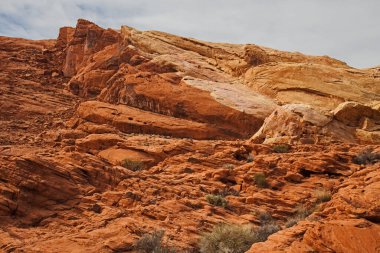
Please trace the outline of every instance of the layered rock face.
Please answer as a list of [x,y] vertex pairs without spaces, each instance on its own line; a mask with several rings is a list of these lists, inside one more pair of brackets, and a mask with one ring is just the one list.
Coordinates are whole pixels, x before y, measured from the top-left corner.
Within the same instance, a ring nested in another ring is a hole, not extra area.
[[[102,28],[86,20],[78,20],[77,26],[60,28],[58,39],[38,41],[0,37],[0,113],[0,250],[6,252],[135,252],[137,239],[156,230],[165,230],[164,244],[176,248],[178,252],[199,252],[199,238],[219,223],[248,224],[255,228],[265,225],[263,212],[281,229],[262,242],[254,243],[248,252],[378,252],[380,248],[380,173],[380,68],[355,69],[340,61],[324,56],[320,57],[280,51],[256,45],[240,45],[206,42],[155,31],[141,31],[125,26],[119,30]],[[226,206],[216,206],[205,199],[210,193],[226,200]],[[260,185],[256,175],[264,175],[266,181]],[[299,213],[302,208],[306,210],[301,218]],[[321,199],[320,192],[329,196]]]
[[[375,108],[380,98],[380,75],[377,69],[360,70],[354,69],[339,61],[328,57],[311,57],[296,53],[283,52],[254,45],[236,45],[205,42],[153,31],[143,32],[124,26],[119,33],[113,30],[105,30],[84,20],[79,20],[72,38],[67,45],[63,72],[72,76],[69,84],[70,90],[75,94],[85,98],[95,98],[106,103],[121,104],[172,117],[185,119],[207,124],[221,138],[247,138],[255,134],[262,125],[264,120],[273,112],[283,114],[279,106],[285,104],[296,104],[300,107],[310,107],[314,114],[322,115],[311,125],[320,129],[314,143],[329,142],[333,139],[358,143],[379,143],[379,121],[377,116],[367,110],[379,111]],[[300,143],[298,132],[293,132],[286,122],[293,121],[300,116],[290,110],[279,125],[285,125],[288,142]],[[282,132],[271,127],[271,134],[261,128],[261,137],[254,140],[261,142],[270,138],[275,141],[278,136],[284,136]],[[351,119],[349,108],[343,106],[346,100],[357,104]],[[339,110],[346,110],[346,118],[341,120]],[[364,121],[369,122],[373,127],[363,127]],[[200,138],[188,134],[179,137]],[[333,133],[336,128],[344,128],[337,131],[341,134]],[[210,133],[210,138],[217,137],[214,133]],[[325,117],[331,118],[330,122],[326,122]],[[302,124],[298,127],[304,129]]]

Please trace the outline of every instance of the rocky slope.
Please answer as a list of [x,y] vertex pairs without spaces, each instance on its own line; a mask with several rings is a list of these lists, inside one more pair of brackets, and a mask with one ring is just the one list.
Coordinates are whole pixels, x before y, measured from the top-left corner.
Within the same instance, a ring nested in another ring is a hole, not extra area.
[[[78,20],[77,26],[61,28],[57,40],[32,41],[23,39],[0,37],[0,216],[0,250],[7,252],[134,252],[137,239],[156,230],[165,230],[165,243],[181,252],[198,252],[199,237],[218,223],[250,224],[255,227],[263,225],[262,213],[269,214],[282,229],[263,242],[253,244],[249,252],[380,252],[380,173],[380,68],[355,69],[335,59],[280,51],[255,45],[240,45],[205,42],[154,31],[141,31],[125,26],[120,30],[104,29],[86,20]],[[212,205],[205,200],[208,194],[221,195],[228,203],[226,207]],[[288,225],[300,210],[300,206],[310,212],[292,226]],[[265,175],[265,186],[254,181],[259,172]],[[318,194],[322,191],[329,192],[331,199],[322,202]]]

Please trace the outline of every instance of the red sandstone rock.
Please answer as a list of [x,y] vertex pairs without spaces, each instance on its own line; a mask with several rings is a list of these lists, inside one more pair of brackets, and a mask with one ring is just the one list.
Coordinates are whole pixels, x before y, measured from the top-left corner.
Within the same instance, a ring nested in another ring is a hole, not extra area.
[[[120,31],[106,30],[86,20],[79,20],[75,28],[63,27],[57,40],[34,41],[0,37],[0,166],[0,252],[133,252],[136,241],[144,234],[159,229],[165,229],[165,243],[182,251],[196,249],[201,235],[219,222],[260,225],[260,213],[268,212],[281,227],[280,231],[270,236],[267,241],[254,244],[248,252],[378,252],[380,239],[379,164],[375,154],[379,153],[379,68],[358,70],[330,57],[312,57],[297,53],[288,53],[254,45],[237,45],[205,42],[152,31],[143,32],[124,26]],[[289,229],[285,226],[290,218],[296,215],[301,206],[315,211]],[[212,205],[205,200],[208,194],[223,195],[228,202],[227,208]],[[254,180],[257,173],[265,173],[267,188],[261,188]],[[360,153],[372,159],[373,164],[355,164]],[[321,202],[317,193],[323,190],[331,193],[331,201]],[[289,143],[289,150],[285,153],[275,153],[274,146]]]

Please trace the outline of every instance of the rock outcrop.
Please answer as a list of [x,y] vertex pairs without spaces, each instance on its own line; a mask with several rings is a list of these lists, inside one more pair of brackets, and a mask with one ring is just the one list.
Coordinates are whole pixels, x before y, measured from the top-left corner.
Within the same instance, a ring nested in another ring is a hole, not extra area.
[[[301,104],[297,107],[310,107],[314,115],[318,114],[332,116],[330,110],[339,110],[340,104],[348,100],[364,106],[356,109],[356,114],[364,113],[362,117],[368,118],[365,124],[376,124],[378,120],[374,113],[365,114],[364,103],[380,100],[380,81],[375,69],[367,70],[354,69],[339,61],[326,57],[311,57],[296,53],[283,52],[254,45],[236,45],[204,42],[154,31],[143,32],[124,26],[119,34],[112,30],[105,30],[89,22],[79,20],[72,41],[68,43],[65,66],[77,65],[75,73],[69,83],[70,90],[75,94],[87,98],[97,97],[101,101],[114,104],[122,104],[148,111],[207,124],[216,125],[234,138],[246,138],[253,135],[260,127],[265,119],[282,104]],[[321,134],[333,135],[325,140],[332,140],[369,143],[377,142],[378,136],[377,130],[364,128],[357,123],[338,120],[343,117],[340,112]],[[282,116],[283,123],[287,121],[293,121],[291,114]],[[67,60],[71,55],[80,55],[78,59],[72,59],[70,65]],[[275,135],[281,135],[270,126],[271,132]],[[114,35],[104,38],[100,37],[108,33]],[[72,54],[73,47],[81,48]],[[90,43],[95,37],[98,44]],[[87,50],[89,43],[95,45]],[[329,134],[338,128],[338,133]],[[347,129],[346,125],[355,129]],[[274,138],[269,135],[264,138]],[[293,136],[300,135],[294,132]]]
[[307,221],[301,222],[295,226],[273,235],[265,242],[254,244],[249,252],[308,252],[312,251],[317,252],[376,252],[380,248],[380,244],[378,239],[380,235],[380,225],[378,224],[380,216],[380,202],[374,192],[378,192],[380,185],[380,179],[378,171],[380,165],[365,167],[353,173],[336,189],[331,201],[323,205],[322,209],[309,217]]
[[324,113],[304,104],[288,104],[276,109],[270,116],[266,118],[263,125],[260,129],[250,140],[255,143],[284,143],[295,144],[299,143],[306,144],[327,143],[343,141],[353,143],[379,143],[380,126],[379,119],[380,111],[365,105],[355,102],[344,102],[336,107],[333,111]]
[[[380,68],[355,69],[340,61],[326,56],[307,56],[300,53],[285,52],[251,44],[245,45],[206,42],[155,31],[141,31],[125,26],[120,30],[104,29],[86,20],[78,20],[77,26],[61,28],[57,40],[37,41],[0,37],[0,169],[0,252],[135,252],[136,241],[147,233],[165,229],[164,243],[180,252],[199,252],[199,237],[219,223],[249,224],[256,229],[269,220],[281,229],[264,241],[255,243],[248,252],[378,252],[380,248],[380,205],[378,197],[380,192]],[[224,206],[213,205],[205,196],[219,195],[226,202]],[[258,174],[263,182],[257,182]]]

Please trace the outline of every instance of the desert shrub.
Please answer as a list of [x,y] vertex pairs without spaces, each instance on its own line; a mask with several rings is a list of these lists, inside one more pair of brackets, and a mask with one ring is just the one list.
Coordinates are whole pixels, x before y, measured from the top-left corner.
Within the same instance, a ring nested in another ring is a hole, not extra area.
[[135,250],[138,252],[145,253],[175,253],[176,251],[175,249],[168,247],[164,246],[162,242],[163,237],[164,235],[164,231],[162,230],[157,230],[150,234],[146,234],[141,237],[137,242],[135,246]]
[[268,224],[273,222],[273,219],[270,213],[265,211],[259,211],[257,215],[261,225]]
[[373,153],[373,151],[369,149],[368,149],[366,150],[365,150],[360,153],[353,158],[353,162],[360,165],[372,164],[377,162],[380,161],[380,153]]
[[125,159],[124,161],[123,159],[122,166],[130,170],[134,171],[138,171],[144,169],[144,167],[145,167],[143,162],[139,161],[134,161],[129,159]]
[[288,218],[287,223],[286,221],[285,225],[287,228],[291,227],[295,225],[300,221],[303,220],[311,214],[317,209],[317,206],[313,206],[312,208],[307,208],[303,205],[298,205],[295,209],[295,213],[292,217]]
[[201,253],[226,253],[224,252],[233,253],[244,253],[250,248],[252,244],[256,242],[256,236],[251,226],[247,225],[225,224],[219,224],[214,227],[211,232],[207,233],[202,236],[199,244]]
[[239,196],[240,194],[240,192],[232,188],[225,188],[221,190],[218,193],[218,195],[220,195],[224,197],[229,196]]
[[273,151],[277,153],[287,153],[289,150],[289,146],[285,144],[278,144],[280,145],[276,145],[273,147]]
[[268,237],[272,234],[277,232],[281,229],[280,226],[272,222],[270,223],[268,223],[261,226],[255,231],[255,241],[257,242],[261,242],[266,241]]
[[316,206],[314,204],[311,208],[307,208],[305,205],[299,204],[301,205],[297,205],[297,207],[295,209],[296,212],[295,215],[300,217],[305,218],[311,214],[316,210]]
[[265,188],[268,187],[268,183],[267,183],[265,174],[260,172],[254,175],[254,182],[257,186],[261,188]]
[[295,216],[293,217],[288,218],[286,224],[285,222],[285,227],[289,228],[297,224],[301,219],[298,217]]
[[223,167],[230,170],[232,170],[236,167],[232,164],[224,164]]
[[330,201],[332,196],[331,197],[331,192],[329,190],[323,189],[319,189],[315,191],[315,197],[317,198],[318,202],[326,202]]
[[199,244],[201,253],[241,253],[245,252],[255,243],[265,241],[272,234],[280,230],[280,226],[274,223],[269,223],[264,225],[263,225],[256,229],[252,229],[251,225],[223,224],[219,224],[215,226],[211,232],[207,233],[202,236]]
[[212,205],[218,206],[227,207],[228,201],[223,197],[225,196],[219,195],[210,194],[206,196],[206,201]]

